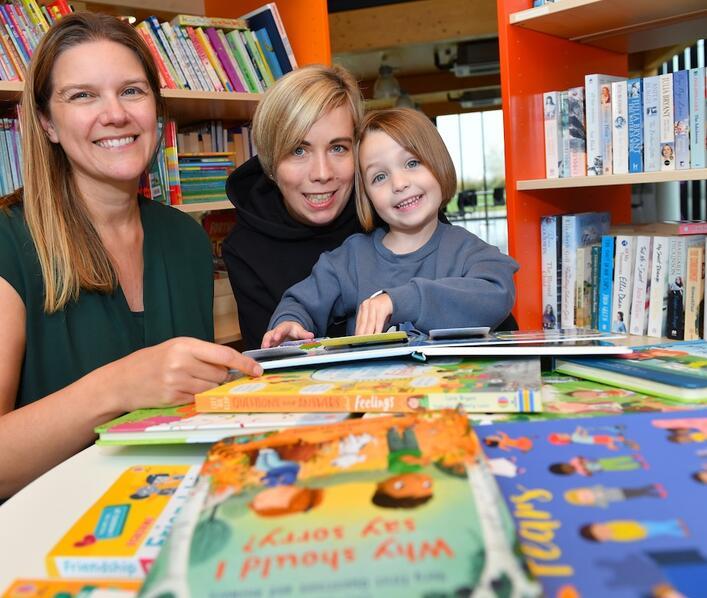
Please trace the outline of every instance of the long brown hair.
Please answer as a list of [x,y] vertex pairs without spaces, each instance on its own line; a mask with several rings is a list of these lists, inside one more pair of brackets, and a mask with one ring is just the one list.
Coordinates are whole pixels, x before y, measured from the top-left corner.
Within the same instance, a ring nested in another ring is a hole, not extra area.
[[22,137],[24,188],[0,200],[0,206],[6,207],[22,201],[26,222],[37,251],[45,288],[44,312],[52,313],[62,309],[69,301],[77,299],[81,290],[107,293],[116,289],[117,277],[107,252],[92,223],[75,181],[70,163],[61,145],[49,141],[39,116],[50,117],[49,103],[52,93],[52,72],[57,59],[64,51],[87,42],[108,41],[118,43],[134,52],[141,64],[154,97],[158,116],[166,117],[166,106],[160,93],[158,72],[149,50],[140,36],[130,25],[112,16],[87,12],[78,12],[64,17],[49,29],[40,42],[32,58],[21,103],[20,125]]

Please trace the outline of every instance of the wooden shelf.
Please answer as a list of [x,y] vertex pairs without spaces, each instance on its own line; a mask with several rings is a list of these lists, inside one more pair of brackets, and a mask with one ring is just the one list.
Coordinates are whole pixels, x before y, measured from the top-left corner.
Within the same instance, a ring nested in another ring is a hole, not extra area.
[[[195,91],[179,89],[162,89],[161,94],[166,100],[170,115],[181,124],[211,119],[234,120],[251,120],[262,94],[239,93],[233,92],[215,92]],[[0,81],[0,101],[16,102],[20,100],[23,89],[24,83],[20,81]]]
[[237,317],[235,314],[222,314],[214,317],[215,342],[221,344],[229,343],[238,341],[242,339],[242,337]]
[[517,180],[516,189],[522,191],[544,189],[562,189],[633,184],[707,179],[707,168],[658,172],[652,172],[617,175],[591,176],[561,178],[553,179],[537,179]]
[[174,205],[172,207],[176,208],[184,212],[197,212],[230,209],[234,207],[230,201],[226,200],[221,201],[205,202],[198,202]]
[[707,7],[704,0],[561,0],[557,2],[509,14],[509,24],[618,52],[632,53],[686,42],[703,37],[707,27]]

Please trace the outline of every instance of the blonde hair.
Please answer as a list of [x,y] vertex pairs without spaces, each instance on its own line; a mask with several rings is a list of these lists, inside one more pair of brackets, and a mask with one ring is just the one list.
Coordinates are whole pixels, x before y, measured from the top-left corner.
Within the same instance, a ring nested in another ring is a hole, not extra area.
[[[440,209],[447,205],[457,191],[456,172],[450,155],[438,131],[429,118],[419,111],[408,108],[394,108],[383,110],[375,110],[366,114],[361,124],[357,152],[366,136],[370,132],[379,131],[385,133],[399,145],[418,159],[433,175],[440,185],[442,198]],[[375,228],[374,208],[366,194],[360,162],[357,157],[356,180],[356,207],[359,220],[364,230],[368,232]]]
[[166,108],[159,89],[159,75],[148,48],[139,35],[130,25],[111,16],[86,12],[78,12],[64,17],[49,29],[35,50],[26,80],[21,106],[21,118],[24,187],[0,202],[5,207],[22,202],[29,231],[37,251],[45,288],[44,310],[47,314],[59,311],[70,301],[77,299],[81,290],[105,293],[112,292],[117,286],[117,276],[109,257],[92,223],[73,176],[71,165],[61,145],[52,143],[42,126],[40,116],[50,117],[49,105],[52,92],[52,72],[57,59],[64,51],[88,42],[109,41],[120,44],[134,52],[141,64],[156,102],[157,116],[166,117]]
[[282,159],[300,145],[315,122],[332,110],[344,106],[349,107],[354,125],[355,137],[364,111],[362,97],[355,78],[347,70],[340,66],[309,65],[288,73],[266,92],[254,115],[253,122],[253,142],[257,149],[258,157],[265,174],[272,178],[278,165]]

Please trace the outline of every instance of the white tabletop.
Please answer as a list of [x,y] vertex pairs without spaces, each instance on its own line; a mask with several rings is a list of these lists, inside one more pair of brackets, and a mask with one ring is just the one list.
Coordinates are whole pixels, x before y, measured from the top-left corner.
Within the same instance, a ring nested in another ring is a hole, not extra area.
[[105,491],[125,469],[133,465],[147,465],[198,464],[202,462],[209,444],[190,445],[106,447],[91,446],[48,472],[23,489],[0,507],[0,592],[4,591],[14,579],[21,577],[46,577],[45,556],[70,527]]

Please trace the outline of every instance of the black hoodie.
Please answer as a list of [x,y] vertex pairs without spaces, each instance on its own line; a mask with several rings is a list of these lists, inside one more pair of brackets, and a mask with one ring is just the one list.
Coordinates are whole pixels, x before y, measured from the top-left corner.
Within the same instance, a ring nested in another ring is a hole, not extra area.
[[[222,251],[237,302],[241,331],[247,349],[259,348],[270,318],[286,289],[307,277],[321,254],[336,248],[350,235],[362,231],[357,218],[353,194],[341,214],[327,226],[317,227],[304,225],[293,219],[285,207],[281,192],[274,182],[265,175],[256,156],[248,160],[229,176],[226,186],[227,195],[236,209],[236,224],[224,242]],[[337,336],[336,331],[329,331],[331,336]]]

